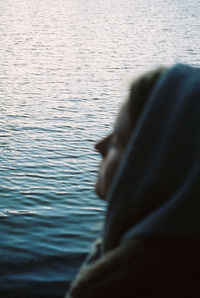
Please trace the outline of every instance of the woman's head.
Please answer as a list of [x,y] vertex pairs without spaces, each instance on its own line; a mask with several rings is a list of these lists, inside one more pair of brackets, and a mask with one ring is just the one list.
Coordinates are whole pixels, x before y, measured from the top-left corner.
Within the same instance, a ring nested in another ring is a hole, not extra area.
[[133,129],[134,128],[144,106],[156,82],[165,69],[163,68],[159,68],[141,76],[136,80],[132,83],[130,93],[128,99],[125,101],[120,109],[116,119],[112,133],[107,136],[103,139],[96,143],[95,148],[102,156],[102,161],[100,165],[99,172],[95,188],[96,192],[100,198],[105,199],[121,160]]
[[[125,241],[137,236],[148,237],[155,237],[164,239],[195,240],[200,240],[200,221],[199,217],[200,207],[200,125],[200,69],[183,65],[177,65],[165,71],[157,82],[150,95],[142,97],[147,100],[140,118],[140,112],[130,119],[136,119],[137,125],[133,121],[131,125],[134,129],[126,149],[123,160],[115,177],[113,185],[109,192],[107,213],[105,225],[104,244],[105,252],[116,246],[122,241]],[[142,87],[137,90],[144,90],[145,83],[139,80]],[[132,104],[137,103],[137,97],[134,93]],[[130,109],[136,111],[142,110],[142,108]],[[138,88],[133,88],[132,92]]]

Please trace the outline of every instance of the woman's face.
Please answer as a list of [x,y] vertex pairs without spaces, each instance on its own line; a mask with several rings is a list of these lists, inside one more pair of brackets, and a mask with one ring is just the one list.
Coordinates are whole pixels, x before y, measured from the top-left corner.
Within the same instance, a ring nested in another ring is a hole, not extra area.
[[114,176],[118,167],[128,141],[131,131],[131,124],[129,112],[129,105],[127,100],[120,110],[116,119],[113,132],[97,143],[96,142],[95,149],[102,155],[102,161],[100,165],[99,171],[95,187],[95,191],[100,198],[105,200],[108,191],[112,182]]

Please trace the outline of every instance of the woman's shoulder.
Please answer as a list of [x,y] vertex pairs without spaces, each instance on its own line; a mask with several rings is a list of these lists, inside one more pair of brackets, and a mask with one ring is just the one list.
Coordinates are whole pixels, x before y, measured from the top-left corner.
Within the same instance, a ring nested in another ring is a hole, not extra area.
[[191,297],[192,293],[200,293],[199,287],[200,275],[200,254],[199,256],[200,243],[169,242],[156,240],[142,239],[135,239],[118,247],[107,253],[102,257],[90,265],[84,266],[79,273],[72,286],[67,298],[98,298],[103,297],[107,298],[112,297],[171,297]]

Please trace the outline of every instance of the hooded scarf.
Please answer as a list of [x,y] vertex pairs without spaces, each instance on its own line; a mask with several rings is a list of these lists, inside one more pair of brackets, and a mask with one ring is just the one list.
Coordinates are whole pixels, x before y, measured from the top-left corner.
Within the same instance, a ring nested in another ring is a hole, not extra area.
[[104,233],[103,248],[106,253],[123,242],[128,241],[135,237],[149,237],[164,240],[200,241],[200,235],[200,69],[181,64],[170,68],[162,74],[152,91],[139,118],[130,138],[128,146],[114,180],[107,198],[108,204]]

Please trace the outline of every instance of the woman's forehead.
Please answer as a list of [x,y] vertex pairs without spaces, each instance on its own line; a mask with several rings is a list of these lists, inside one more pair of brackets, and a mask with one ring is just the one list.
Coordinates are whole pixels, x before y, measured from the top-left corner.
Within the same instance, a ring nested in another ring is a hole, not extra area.
[[114,128],[117,132],[122,134],[126,136],[126,135],[129,136],[131,128],[131,122],[129,110],[129,104],[127,100],[126,100],[121,107],[116,118]]

